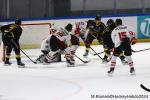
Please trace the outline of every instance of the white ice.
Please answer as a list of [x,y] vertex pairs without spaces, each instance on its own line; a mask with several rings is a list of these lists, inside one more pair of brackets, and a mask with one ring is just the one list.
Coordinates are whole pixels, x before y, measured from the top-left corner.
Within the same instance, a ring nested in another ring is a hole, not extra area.
[[[26,68],[18,68],[15,62],[15,59],[12,59],[13,65],[9,66],[4,66],[1,62],[0,69],[0,100],[150,100],[150,97],[146,98],[108,98],[102,98],[98,97],[92,98],[92,95],[96,96],[107,95],[145,95],[149,95],[150,92],[143,90],[140,86],[140,84],[144,84],[146,87],[150,88],[150,50],[140,52],[136,53],[133,53],[132,57],[134,61],[136,75],[130,75],[129,70],[129,66],[127,65],[125,66],[121,64],[120,59],[117,59],[117,63],[115,71],[113,76],[111,77],[107,75],[107,71],[108,71],[110,67],[110,63],[106,64],[102,64],[101,59],[98,58],[98,56],[94,56],[90,53],[89,58],[90,62],[84,65],[80,60],[76,58],[76,67],[66,67],[66,62],[54,63],[47,65],[38,64],[34,64],[26,57],[22,57],[22,61],[26,64]],[[40,53],[40,49],[35,49],[31,50],[23,50],[34,60]],[[139,50],[144,49],[150,47],[150,43],[138,43],[132,47],[135,50]],[[85,60],[82,56],[85,50],[85,47],[79,47],[76,54],[80,57]],[[91,46],[97,52],[103,51],[102,46]],[[103,57],[102,53],[100,56]]]

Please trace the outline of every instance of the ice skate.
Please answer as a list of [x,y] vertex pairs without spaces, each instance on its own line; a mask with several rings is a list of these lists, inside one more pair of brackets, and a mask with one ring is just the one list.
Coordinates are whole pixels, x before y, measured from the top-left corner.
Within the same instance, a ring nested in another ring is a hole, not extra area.
[[75,61],[75,59],[73,58],[71,58],[71,62],[74,63]]
[[35,60],[37,64],[42,63],[38,57],[36,60]]
[[135,72],[134,67],[129,69],[131,70],[130,71],[131,75],[135,75]]
[[44,59],[45,59],[45,55],[41,54],[43,55],[41,55],[36,59],[36,63],[43,63]]
[[111,60],[108,60],[105,56],[102,60],[102,63],[107,63]]
[[70,60],[66,60],[67,64],[67,67],[74,67],[75,66],[74,62],[73,62]]
[[51,64],[49,63],[51,62],[47,62],[49,61],[45,58],[42,64],[45,65]]
[[21,62],[19,62],[18,64],[17,62],[18,68],[25,68],[25,64]]
[[121,60],[122,64],[124,65],[128,65],[128,62],[124,59],[125,60]]
[[114,68],[109,68],[111,69],[107,72],[109,76],[112,76],[114,72]]
[[10,66],[12,63],[8,61],[5,61],[4,64],[4,66]]
[[83,55],[84,58],[88,58],[89,52],[86,51]]

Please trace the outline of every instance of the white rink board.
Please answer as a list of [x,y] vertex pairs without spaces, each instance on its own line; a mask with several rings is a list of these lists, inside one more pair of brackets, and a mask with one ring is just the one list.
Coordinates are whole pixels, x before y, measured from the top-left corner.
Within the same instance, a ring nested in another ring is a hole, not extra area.
[[[49,33],[49,26],[47,25],[39,25],[35,26],[35,25],[33,26],[23,26],[23,36],[22,34],[20,41],[22,46],[23,45],[40,45],[43,38],[45,38]],[[83,18],[81,19],[66,19],[50,20],[39,20],[35,21],[37,20],[31,21],[24,21],[21,23],[26,24],[31,24],[35,23],[33,24],[38,23],[36,24],[43,23],[50,23],[52,25],[54,24],[56,26],[63,26],[63,27],[67,25],[69,23],[73,24],[73,25],[75,29],[75,22],[78,21],[86,21],[90,19],[94,19],[92,18]],[[115,20],[115,19],[120,18],[122,19],[124,24],[127,25],[129,25],[133,27],[133,29],[134,27],[136,32],[137,30],[137,17],[135,16],[132,16],[128,17],[106,17],[102,18],[102,20],[105,24],[107,20],[111,18]],[[3,24],[5,23],[0,23]]]

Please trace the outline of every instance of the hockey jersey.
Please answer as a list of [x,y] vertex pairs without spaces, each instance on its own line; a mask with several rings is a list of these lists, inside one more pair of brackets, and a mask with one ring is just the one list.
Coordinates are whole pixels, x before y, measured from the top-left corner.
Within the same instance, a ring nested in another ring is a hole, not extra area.
[[56,36],[60,41],[65,42],[66,45],[67,43],[68,47],[70,45],[70,41],[71,37],[69,32],[65,29],[62,27],[57,27],[59,26],[55,27],[54,27],[50,29],[50,34],[42,41],[41,46],[41,50],[44,50],[49,51],[50,49],[50,39],[52,35]]
[[120,46],[121,43],[124,38],[129,38],[131,43],[134,38],[135,41],[136,36],[135,32],[133,28],[129,26],[119,25],[121,26],[117,26],[112,32],[111,37],[113,42],[115,46],[113,47],[117,47]]

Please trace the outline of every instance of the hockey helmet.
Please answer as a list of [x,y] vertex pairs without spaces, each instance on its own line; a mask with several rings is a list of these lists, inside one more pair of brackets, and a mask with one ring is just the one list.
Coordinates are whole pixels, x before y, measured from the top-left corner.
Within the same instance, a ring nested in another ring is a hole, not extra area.
[[116,22],[117,27],[119,25],[122,25],[122,19],[116,19],[115,24]]
[[100,15],[96,15],[95,18],[95,20],[101,20],[101,16]]
[[21,19],[15,19],[15,24],[20,25],[21,25]]
[[115,23],[113,19],[109,19],[107,22],[108,27],[109,26]]
[[68,25],[64,28],[69,32],[73,31],[72,30],[72,26],[73,28],[72,24],[68,23],[70,24],[66,24]]

